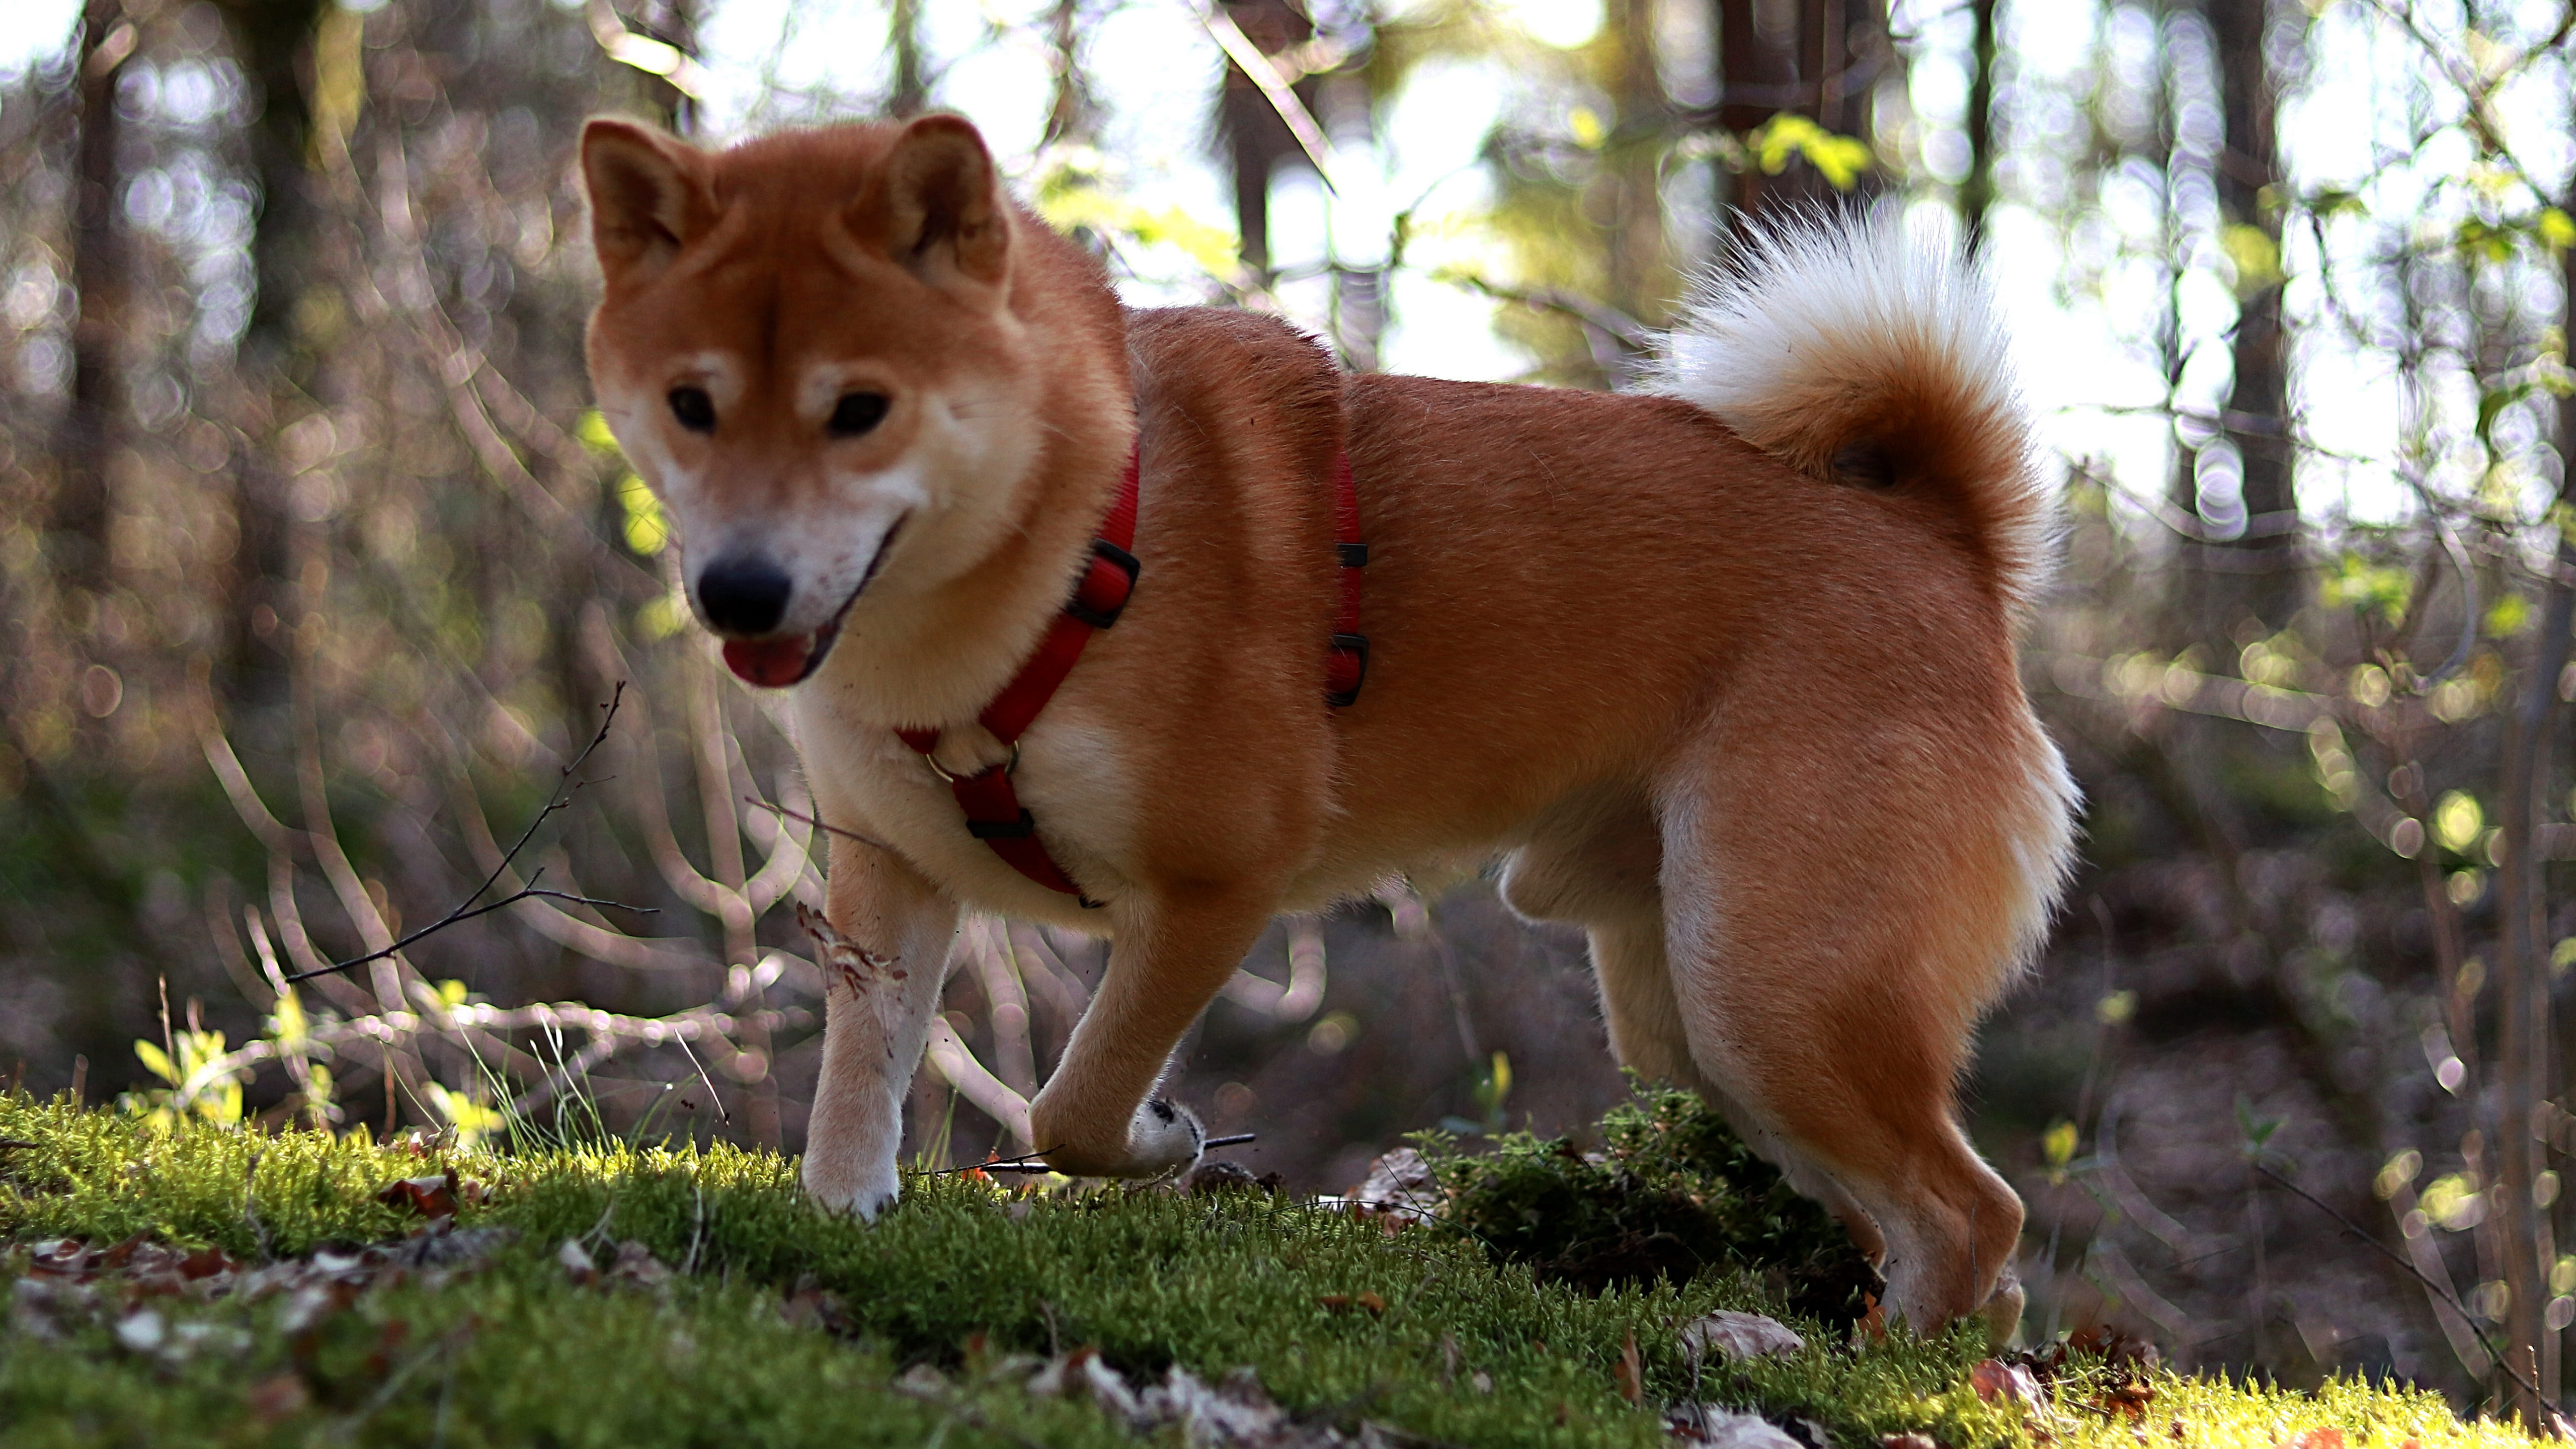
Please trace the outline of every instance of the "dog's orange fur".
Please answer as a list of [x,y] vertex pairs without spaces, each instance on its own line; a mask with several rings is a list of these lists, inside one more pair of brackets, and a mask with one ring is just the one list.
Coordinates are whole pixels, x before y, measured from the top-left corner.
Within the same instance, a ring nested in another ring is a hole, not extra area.
[[[2029,950],[2053,900],[2068,844],[2071,790],[2016,681],[2012,643],[2046,525],[2007,392],[1897,313],[1839,354],[1784,359],[1727,422],[1689,401],[1341,373],[1314,343],[1270,318],[1208,309],[1122,312],[1096,262],[1007,200],[971,127],[939,118],[770,136],[710,155],[629,122],[594,121],[583,141],[605,287],[589,348],[603,412],[679,523],[692,583],[716,551],[762,550],[796,580],[777,638],[801,643],[851,597],[837,642],[788,704],[824,819],[892,848],[832,840],[829,918],[844,937],[804,1173],[821,1200],[872,1215],[893,1199],[900,1112],[961,912],[971,905],[1111,936],[1109,971],[1030,1120],[1048,1161],[1071,1173],[1151,1176],[1195,1161],[1203,1137],[1189,1115],[1149,1097],[1176,1044],[1276,912],[1318,908],[1398,872],[1456,869],[1501,855],[1514,909],[1588,929],[1613,1046],[1628,1065],[1699,1089],[1885,1260],[1892,1307],[1919,1327],[2019,1305],[2008,1271],[2023,1210],[1958,1130],[1952,1096],[1976,1020]],[[1061,605],[1141,431],[1140,587],[1025,736],[1016,781],[1052,855],[1105,909],[1088,910],[1019,876],[967,833],[952,797],[892,731],[937,725],[950,769],[1003,757],[975,721]],[[1329,711],[1322,698],[1335,586],[1329,469],[1346,446],[1360,484],[1373,671],[1356,706]],[[857,438],[826,434],[833,396],[856,388],[891,399],[883,424]],[[685,384],[713,397],[712,432],[677,424],[665,393]]]

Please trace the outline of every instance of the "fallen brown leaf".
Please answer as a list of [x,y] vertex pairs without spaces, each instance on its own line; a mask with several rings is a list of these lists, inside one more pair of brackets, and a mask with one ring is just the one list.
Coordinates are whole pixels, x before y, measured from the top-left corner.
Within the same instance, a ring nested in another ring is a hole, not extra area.
[[252,1416],[264,1426],[271,1426],[304,1412],[311,1404],[310,1390],[301,1376],[291,1371],[273,1374],[252,1384],[246,1394],[246,1404]]
[[2123,1415],[2133,1421],[2142,1421],[2148,1406],[2155,1400],[2155,1390],[2142,1378],[2132,1378],[2124,1382],[2104,1388],[2096,1397],[2095,1406],[2107,1415]]
[[640,1286],[653,1287],[666,1283],[673,1275],[673,1270],[656,1259],[647,1245],[639,1240],[628,1240],[620,1244],[614,1262],[604,1275],[606,1281],[634,1283]]
[[1206,1195],[1231,1192],[1256,1191],[1262,1188],[1262,1181],[1240,1164],[1229,1161],[1212,1161],[1203,1164],[1190,1173],[1184,1184],[1184,1190],[1193,1195]]
[[423,1217],[433,1219],[453,1217],[458,1209],[458,1180],[452,1170],[438,1175],[398,1180],[378,1193],[375,1201],[398,1209],[408,1208]]
[[1991,1404],[2009,1403],[2026,1408],[2036,1404],[2039,1398],[2038,1386],[2028,1367],[1991,1358],[1979,1363],[1972,1369],[1969,1380],[1971,1387],[1981,1400]]
[[1806,1347],[1802,1338],[1784,1325],[1762,1314],[1736,1311],[1716,1311],[1684,1326],[1679,1339],[1686,1358],[1695,1363],[1712,1351],[1726,1360],[1740,1360],[1796,1352]]
[[856,1336],[857,1324],[847,1313],[839,1296],[821,1288],[817,1279],[810,1273],[801,1276],[779,1305],[780,1316],[794,1326],[819,1328],[838,1337]]
[[1367,1179],[1339,1200],[1344,1206],[1363,1212],[1385,1213],[1404,1220],[1429,1215],[1444,1203],[1446,1197],[1426,1159],[1415,1149],[1407,1147],[1388,1154],[1371,1163]]
[[2064,1365],[2068,1359],[2079,1357],[2097,1358],[2112,1365],[2155,1366],[2162,1360],[2155,1344],[2108,1325],[2096,1324],[2077,1329],[2061,1343],[2050,1347],[2038,1357],[2044,1368],[2052,1371]]

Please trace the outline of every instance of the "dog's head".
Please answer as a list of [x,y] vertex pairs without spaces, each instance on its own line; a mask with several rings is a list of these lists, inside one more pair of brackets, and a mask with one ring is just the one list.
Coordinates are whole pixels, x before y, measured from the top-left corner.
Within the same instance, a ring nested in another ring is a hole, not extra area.
[[1022,488],[1042,445],[1041,382],[1028,333],[1027,234],[1037,231],[1005,198],[984,142],[964,119],[933,115],[909,123],[788,133],[709,153],[632,121],[592,120],[580,148],[605,292],[589,328],[589,361],[600,410],[677,527],[688,597],[738,675],[758,685],[793,685],[819,668],[861,597],[918,595],[966,572],[1014,529]]

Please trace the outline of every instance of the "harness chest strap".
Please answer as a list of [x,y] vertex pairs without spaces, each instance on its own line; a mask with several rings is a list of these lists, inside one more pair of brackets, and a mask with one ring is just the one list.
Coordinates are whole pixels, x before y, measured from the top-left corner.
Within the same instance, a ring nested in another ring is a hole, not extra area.
[[1328,662],[1327,703],[1337,708],[1354,703],[1368,670],[1368,639],[1359,632],[1363,574],[1368,558],[1368,546],[1360,540],[1360,523],[1353,467],[1345,449],[1336,453],[1333,506],[1339,579],[1338,609]]
[[[1113,626],[1133,592],[1141,569],[1132,551],[1138,512],[1141,455],[1132,449],[1117,495],[1091,547],[1091,557],[1073,595],[1049,626],[1032,658],[979,715],[978,722],[1011,752],[1004,762],[972,775],[953,775],[938,766],[934,752],[941,736],[937,728],[898,730],[899,737],[947,781],[964,814],[968,830],[1023,876],[1049,889],[1076,897],[1087,908],[1102,904],[1085,897],[1036,838],[1033,816],[1018,800],[1011,777],[1018,760],[1017,742],[1075,666],[1093,634]],[[1353,703],[1367,674],[1368,642],[1359,631],[1361,579],[1368,548],[1360,539],[1355,479],[1346,451],[1337,455],[1334,472],[1334,523],[1339,572],[1339,596],[1326,680],[1326,701],[1335,708]]]

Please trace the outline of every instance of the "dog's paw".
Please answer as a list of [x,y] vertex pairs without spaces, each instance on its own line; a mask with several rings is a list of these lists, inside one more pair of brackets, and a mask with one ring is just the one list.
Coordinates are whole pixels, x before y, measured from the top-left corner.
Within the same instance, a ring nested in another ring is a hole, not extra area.
[[1068,1176],[1149,1179],[1182,1173],[1197,1165],[1203,1153],[1207,1134],[1194,1114],[1184,1106],[1163,1098],[1151,1098],[1141,1105],[1127,1126],[1123,1142],[1085,1145],[1075,1140],[1042,1153],[1049,1166]]
[[1185,1172],[1197,1166],[1204,1152],[1207,1134],[1197,1116],[1186,1107],[1163,1097],[1150,1098],[1140,1108],[1130,1133],[1131,1149],[1138,1161],[1138,1169],[1127,1176],[1154,1177]]
[[1999,1352],[2011,1343],[2020,1326],[2025,1306],[2025,1293],[2012,1266],[2007,1264],[1982,1312],[1990,1347]]
[[870,1224],[895,1205],[900,1195],[899,1180],[890,1166],[881,1172],[839,1170],[824,1157],[810,1151],[804,1159],[802,1175],[807,1194],[826,1210],[854,1214]]

